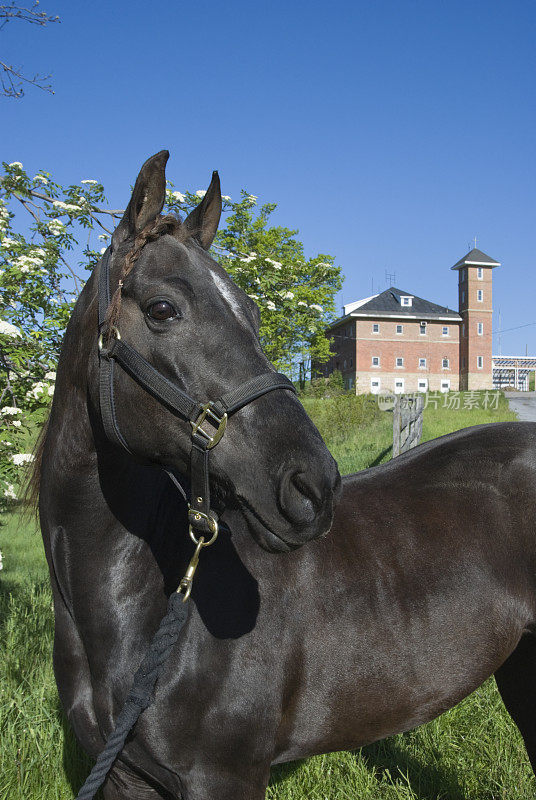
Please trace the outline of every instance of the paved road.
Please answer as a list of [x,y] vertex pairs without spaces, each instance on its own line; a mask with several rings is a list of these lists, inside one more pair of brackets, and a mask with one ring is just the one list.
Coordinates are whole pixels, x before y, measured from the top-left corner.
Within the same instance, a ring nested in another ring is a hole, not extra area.
[[505,393],[508,400],[510,409],[518,414],[518,420],[536,422],[536,392],[509,392]]

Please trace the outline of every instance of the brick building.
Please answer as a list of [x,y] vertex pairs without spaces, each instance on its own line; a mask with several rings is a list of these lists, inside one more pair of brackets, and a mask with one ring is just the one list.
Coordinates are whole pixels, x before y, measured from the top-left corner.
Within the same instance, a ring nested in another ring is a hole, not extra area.
[[326,330],[326,335],[332,339],[332,357],[322,369],[324,376],[336,370],[341,370],[346,387],[360,393],[388,391],[398,393],[482,389],[492,389],[492,270],[501,264],[475,248],[450,268],[458,272],[458,312],[393,287],[378,294],[344,305],[343,315]]

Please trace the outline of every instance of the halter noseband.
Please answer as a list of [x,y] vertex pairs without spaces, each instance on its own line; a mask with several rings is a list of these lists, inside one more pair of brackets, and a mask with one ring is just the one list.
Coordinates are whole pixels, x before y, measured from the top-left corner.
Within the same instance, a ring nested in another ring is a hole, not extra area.
[[[110,303],[110,266],[112,250],[109,246],[101,261],[98,292],[99,360],[99,385],[101,416],[105,433],[108,439],[132,454],[119,428],[116,416],[114,394],[114,367],[115,361],[143,388],[163,405],[188,422],[192,426],[190,461],[190,500],[188,504],[188,513],[190,536],[199,548],[210,544],[218,535],[218,515],[210,508],[209,467],[209,451],[218,444],[225,432],[228,417],[249,403],[268,392],[278,389],[284,389],[296,392],[294,385],[284,374],[272,372],[256,376],[215,400],[202,404],[193,399],[163,375],[142,357],[139,352],[123,341],[117,326],[110,327],[108,341],[104,330],[107,309]],[[168,473],[177,486],[181,488],[172,473]],[[208,424],[212,430],[206,430]]]

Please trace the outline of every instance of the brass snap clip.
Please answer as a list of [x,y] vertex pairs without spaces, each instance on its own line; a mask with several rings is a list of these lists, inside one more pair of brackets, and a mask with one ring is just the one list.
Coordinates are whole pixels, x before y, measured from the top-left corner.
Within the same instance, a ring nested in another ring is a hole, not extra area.
[[177,589],[177,593],[184,593],[183,602],[185,602],[189,599],[193,585],[193,581],[198,564],[201,551],[204,547],[208,547],[216,540],[218,533],[218,526],[215,520],[216,529],[210,540],[207,543],[202,535],[197,541],[192,534],[192,530],[190,525],[190,535],[196,543],[196,548],[187,568],[186,572]]
[[[207,449],[211,449],[218,444],[225,432],[228,417],[226,412],[221,418],[213,409],[213,402],[203,404],[201,412],[196,420],[189,423],[192,425],[192,437],[196,434],[204,438],[207,443]],[[208,416],[208,422],[217,430],[212,436],[208,431],[204,430],[202,426]]]

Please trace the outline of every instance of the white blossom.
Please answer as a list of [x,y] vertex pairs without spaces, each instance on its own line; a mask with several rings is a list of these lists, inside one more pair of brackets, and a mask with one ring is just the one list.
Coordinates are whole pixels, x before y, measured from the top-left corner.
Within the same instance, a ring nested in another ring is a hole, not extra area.
[[[16,495],[15,497],[13,490],[13,487],[9,486],[4,492],[4,496],[9,498],[12,499],[16,499]],[[0,551],[0,572],[3,568],[3,561],[2,554]]]
[[294,293],[290,291],[286,291],[281,295],[283,299],[294,299]]
[[255,205],[258,198],[259,197],[251,194],[249,194],[246,199],[253,205]]
[[11,162],[8,166],[17,168],[21,169],[23,168],[23,164],[21,162],[15,161],[17,162]]
[[32,398],[37,400],[44,392],[48,391],[49,385],[43,381],[39,381],[25,394],[28,399]]
[[282,267],[282,263],[274,260],[270,258],[265,258],[265,261],[269,263],[276,269],[280,270]]
[[22,333],[18,328],[4,320],[0,320],[0,334],[3,334],[13,338],[20,337],[22,338]]
[[106,248],[104,247],[103,246],[100,250],[100,254],[104,254],[106,252]]
[[57,208],[66,211],[70,212],[81,211],[81,207],[78,205],[62,202],[64,201],[54,200],[52,204]]
[[173,199],[179,202],[183,202],[186,200],[186,196],[182,193],[178,191],[172,191],[171,195]]
[[9,237],[5,237],[1,240],[0,244],[3,248],[8,249],[15,246],[19,245],[19,242]]
[[256,301],[259,300],[259,296],[255,294],[248,294],[248,296],[252,299]]
[[202,198],[206,195],[206,190],[197,190],[195,194],[199,197]]
[[21,427],[22,424],[20,420],[15,419],[15,420],[12,421],[12,425],[16,427]]
[[110,238],[108,234],[99,234],[98,237],[98,239],[102,241],[106,241]]
[[47,224],[49,231],[54,235],[59,235],[65,232],[65,226],[61,221],[56,219],[51,219]]
[[48,180],[45,176],[41,175],[37,174],[39,175],[35,175],[33,180],[41,182],[43,185],[47,185],[49,181]]
[[80,181],[81,184],[94,185],[98,185],[98,181],[93,179],[85,179]]
[[24,464],[33,462],[34,458],[33,454],[23,453],[18,454],[14,454],[10,457],[15,465],[20,466]]
[[226,201],[231,202],[232,200],[233,199],[229,196],[222,196],[222,199]]
[[321,313],[323,312],[323,308],[320,305],[316,304],[311,304],[309,307],[314,310],[319,311],[317,312]]
[[56,379],[56,372],[54,371],[50,372],[47,372],[44,377],[47,380],[55,381]]
[[297,304],[298,306],[307,307],[307,303],[303,301],[298,301]]
[[267,300],[266,307],[267,309],[272,311],[276,309],[275,303],[273,301],[269,300],[268,302]]
[[254,260],[255,260],[255,256],[254,255],[252,256],[244,257],[240,258],[240,261],[244,263],[249,263]]
[[6,406],[0,409],[0,413],[7,416],[13,416],[22,413],[20,408],[15,407]]

